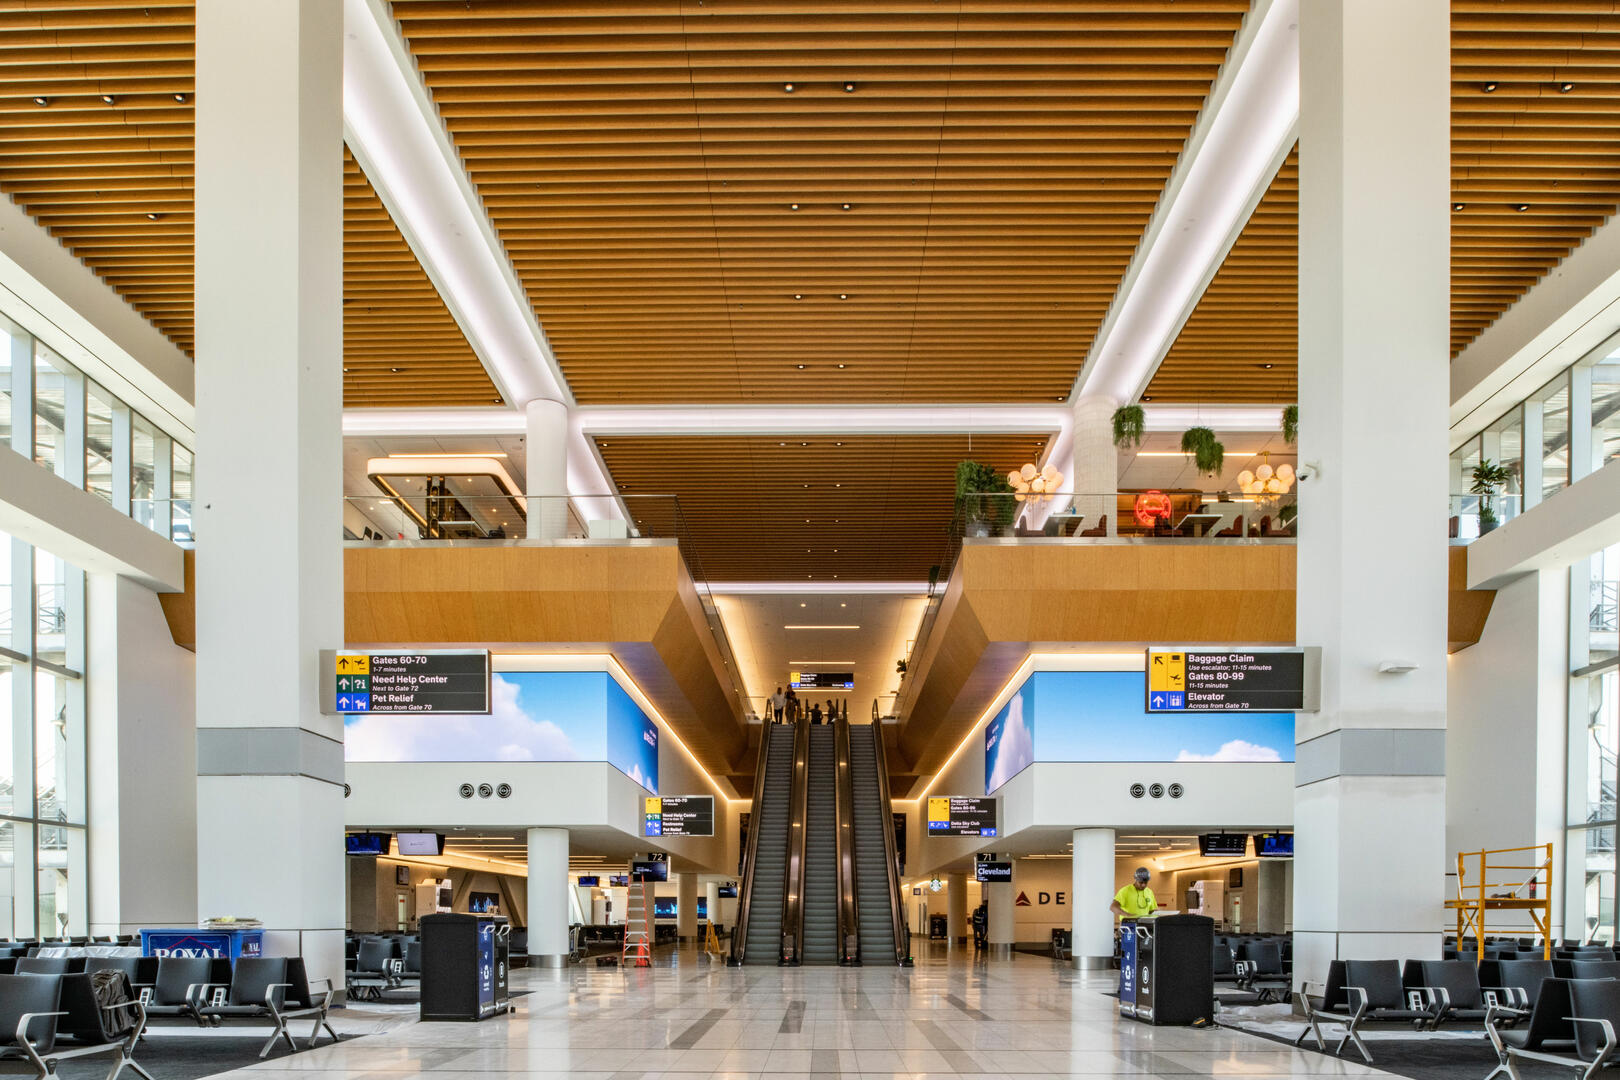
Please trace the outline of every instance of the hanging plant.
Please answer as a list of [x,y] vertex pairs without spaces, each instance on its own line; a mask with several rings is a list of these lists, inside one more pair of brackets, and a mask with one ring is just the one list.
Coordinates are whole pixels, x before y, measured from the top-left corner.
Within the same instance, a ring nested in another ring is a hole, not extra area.
[[1299,408],[1296,403],[1285,407],[1282,413],[1282,432],[1286,443],[1293,444],[1297,442],[1299,423]]
[[1206,427],[1194,427],[1183,433],[1180,450],[1191,457],[1199,473],[1212,476],[1220,473],[1224,462],[1224,446],[1218,440],[1214,431]]
[[1127,405],[1116,409],[1112,415],[1113,443],[1119,449],[1138,448],[1143,440],[1145,420],[1144,411],[1140,405]]

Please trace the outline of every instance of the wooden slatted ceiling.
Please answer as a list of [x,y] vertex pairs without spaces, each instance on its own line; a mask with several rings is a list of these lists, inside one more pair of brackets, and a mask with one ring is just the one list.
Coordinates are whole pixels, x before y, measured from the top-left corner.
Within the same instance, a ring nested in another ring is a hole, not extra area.
[[[1452,200],[1451,280],[1451,349],[1454,357],[1620,208],[1620,5],[1610,0],[1452,0]],[[1158,401],[1265,402],[1292,400],[1297,377],[1297,344],[1284,342],[1277,331],[1297,324],[1297,265],[1262,264],[1262,250],[1297,252],[1297,180],[1285,168],[1214,281],[1146,393]],[[1291,220],[1284,233],[1280,184],[1287,182]],[[1253,365],[1273,362],[1269,372]]]
[[1297,153],[1290,153],[1148,386],[1143,400],[1191,403],[1209,399],[1215,387],[1230,388],[1224,400],[1264,403],[1289,403],[1297,400],[1297,320],[1298,176]]
[[344,382],[346,406],[411,406],[431,402],[444,405],[493,405],[501,401],[488,375],[373,188],[351,156],[345,151],[344,200]]
[[703,573],[709,580],[924,581],[945,554],[954,501],[955,463],[970,458],[1007,471],[1037,459],[1046,438],[1045,434],[983,436],[885,436],[786,438],[731,436],[675,437],[612,437],[598,440],[599,451],[621,490],[628,495],[676,494],[688,537]]
[[[193,350],[193,5],[155,0],[16,0],[0,7],[0,191],[5,193],[183,350]],[[490,405],[497,392],[367,181],[346,154],[345,177],[345,405]]]
[[484,0],[395,0],[406,38],[581,402],[875,401],[906,400],[1050,401],[1064,397],[1240,21],[1246,0],[1045,0],[1017,5],[981,0],[944,4],[815,0]]

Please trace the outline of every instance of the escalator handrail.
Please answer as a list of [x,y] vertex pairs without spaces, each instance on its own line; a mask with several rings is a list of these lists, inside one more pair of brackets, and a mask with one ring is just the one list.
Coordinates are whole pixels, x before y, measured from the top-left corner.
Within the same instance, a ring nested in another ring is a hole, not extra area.
[[855,889],[853,829],[854,813],[849,723],[846,711],[840,713],[835,722],[836,770],[835,813],[836,857],[838,896],[838,942],[837,953],[840,963],[855,963],[859,961],[859,923]]
[[755,865],[760,829],[761,801],[764,789],[773,726],[767,721],[762,728],[750,810],[750,826],[744,861],[742,886],[739,890],[738,913],[732,930],[731,961],[735,964],[743,963],[752,889],[755,882]]
[[[801,962],[803,957],[803,930],[808,802],[809,725],[808,716],[803,709],[795,722],[793,766],[783,914],[781,925],[782,941],[779,945],[779,959],[791,956],[793,964]],[[787,939],[792,934],[792,949],[787,948]]]
[[909,957],[908,928],[906,924],[903,899],[901,895],[898,868],[898,858],[892,821],[892,806],[881,723],[872,725],[872,734],[880,808],[882,815],[880,822],[884,846],[897,964],[904,964]]

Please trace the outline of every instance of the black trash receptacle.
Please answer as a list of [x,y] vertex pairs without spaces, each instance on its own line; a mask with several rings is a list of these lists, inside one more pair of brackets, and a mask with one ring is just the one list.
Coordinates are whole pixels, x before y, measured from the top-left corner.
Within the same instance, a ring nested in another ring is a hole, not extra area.
[[1138,981],[1135,1018],[1157,1025],[1185,1025],[1213,1019],[1214,993],[1212,955],[1213,949],[1213,919],[1192,915],[1165,915],[1152,920],[1148,946],[1138,948]]
[[420,1018],[425,1021],[477,1021],[509,1011],[508,973],[510,928],[504,916],[476,914],[435,914],[421,918],[421,975]]

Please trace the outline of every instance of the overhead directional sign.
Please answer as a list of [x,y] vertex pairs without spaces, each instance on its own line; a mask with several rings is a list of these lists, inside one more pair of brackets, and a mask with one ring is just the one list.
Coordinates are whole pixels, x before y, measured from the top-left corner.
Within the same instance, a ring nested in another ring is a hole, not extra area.
[[792,671],[789,678],[790,685],[796,690],[815,689],[842,689],[846,690],[854,688],[854,674],[850,672],[826,672]]
[[338,715],[416,713],[476,714],[490,712],[490,654],[484,650],[435,650],[408,652],[365,652],[322,650],[320,660],[323,713]]
[[992,797],[930,797],[927,801],[927,832],[928,836],[993,837],[997,835],[996,799]]
[[1148,648],[1145,710],[1149,713],[1251,711],[1317,711],[1320,699],[1320,647],[1272,649],[1216,649],[1202,648]]
[[644,835],[651,837],[710,837],[714,835],[714,796],[663,796],[644,798]]

